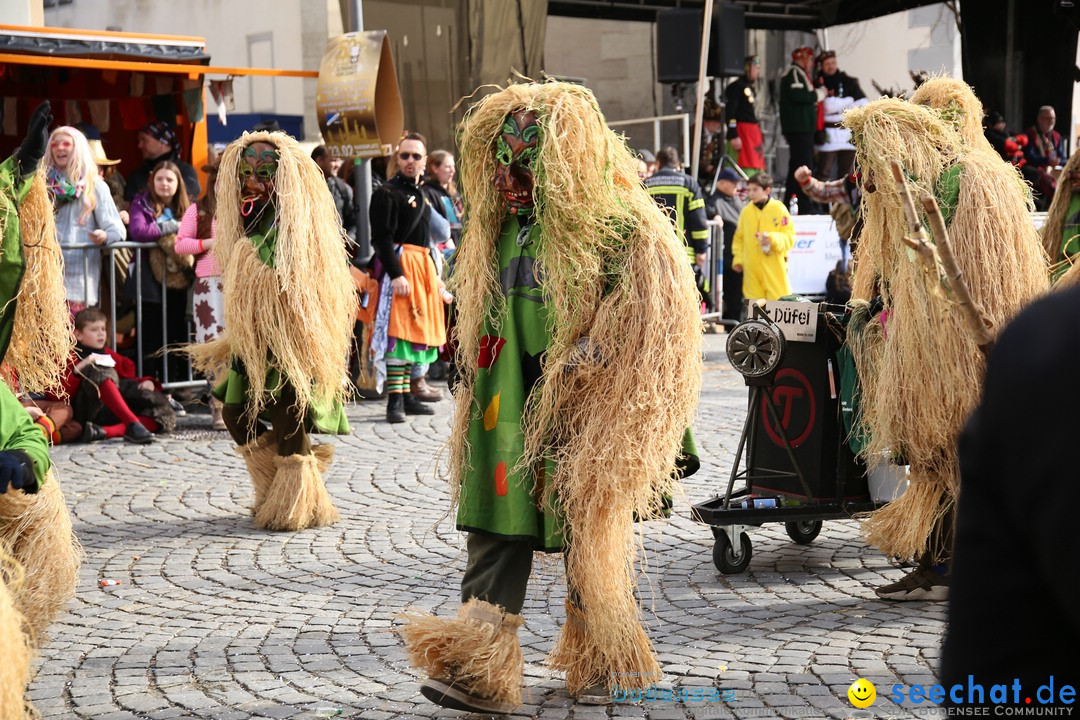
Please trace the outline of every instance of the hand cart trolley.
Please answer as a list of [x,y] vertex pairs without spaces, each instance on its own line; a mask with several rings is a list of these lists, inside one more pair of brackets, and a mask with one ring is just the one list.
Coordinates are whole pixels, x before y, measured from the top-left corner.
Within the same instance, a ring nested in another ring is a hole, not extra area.
[[713,560],[720,573],[733,574],[745,571],[753,555],[748,531],[765,523],[782,522],[794,543],[809,544],[818,536],[824,520],[841,519],[882,506],[869,496],[865,466],[853,455],[841,417],[841,377],[837,354],[843,347],[846,329],[846,307],[820,303],[759,301],[751,307],[751,318],[731,329],[725,349],[732,366],[742,374],[749,391],[748,410],[725,493],[693,507],[693,518],[712,527],[714,537]]

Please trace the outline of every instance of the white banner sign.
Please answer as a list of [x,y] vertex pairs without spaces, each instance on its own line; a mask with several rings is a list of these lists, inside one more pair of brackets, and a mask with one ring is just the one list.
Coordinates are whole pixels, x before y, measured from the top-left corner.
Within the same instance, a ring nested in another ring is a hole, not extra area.
[[818,316],[816,303],[806,302],[766,301],[765,309],[771,319],[781,330],[787,341],[802,342],[814,342],[816,337],[816,331]]
[[836,266],[841,257],[839,238],[833,219],[828,215],[797,215],[792,218],[795,230],[795,245],[788,255],[788,276],[793,293],[819,296],[825,294],[825,282],[828,275]]

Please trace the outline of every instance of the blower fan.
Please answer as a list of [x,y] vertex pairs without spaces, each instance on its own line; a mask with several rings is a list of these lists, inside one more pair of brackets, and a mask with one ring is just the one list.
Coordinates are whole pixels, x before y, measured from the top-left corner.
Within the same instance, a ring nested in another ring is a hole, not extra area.
[[780,366],[785,350],[785,340],[782,332],[775,324],[758,319],[750,319],[732,328],[726,343],[726,353],[733,367],[741,373],[748,383],[753,380],[771,385],[771,379]]

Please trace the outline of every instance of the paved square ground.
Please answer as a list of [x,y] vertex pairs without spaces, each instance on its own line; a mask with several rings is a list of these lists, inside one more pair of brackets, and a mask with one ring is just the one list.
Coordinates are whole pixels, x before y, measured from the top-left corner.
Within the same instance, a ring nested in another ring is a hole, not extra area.
[[[333,527],[283,534],[255,530],[250,517],[251,488],[243,464],[225,433],[211,433],[207,415],[186,417],[182,431],[147,447],[118,441],[58,448],[53,454],[85,554],[77,595],[52,630],[30,695],[45,718],[130,719],[355,718],[462,717],[424,701],[394,630],[405,608],[454,613],[465,558],[463,536],[453,529],[445,486],[434,470],[448,428],[451,402],[442,401],[435,415],[392,426],[382,422],[386,405],[375,401],[348,406],[352,435],[321,439],[336,445],[336,459],[325,478],[343,519]],[[706,372],[696,431],[703,462],[669,524],[650,523],[644,534],[649,563],[640,585],[648,628],[666,672],[665,683],[684,697],[723,687],[729,700],[652,701],[591,708],[573,704],[559,678],[541,665],[563,619],[564,585],[559,558],[538,561],[525,609],[526,704],[514,716],[544,718],[787,718],[910,717],[911,712],[886,700],[892,684],[933,684],[943,629],[944,604],[880,602],[872,591],[904,573],[862,542],[854,521],[829,521],[812,546],[792,544],[780,524],[753,531],[754,557],[748,572],[725,578],[713,566],[711,529],[689,519],[688,503],[705,501],[725,485],[746,411],[746,388],[723,356],[723,335],[706,335]],[[879,699],[865,712],[851,707],[846,689],[859,676],[876,684]],[[103,589],[100,580],[121,582]]]

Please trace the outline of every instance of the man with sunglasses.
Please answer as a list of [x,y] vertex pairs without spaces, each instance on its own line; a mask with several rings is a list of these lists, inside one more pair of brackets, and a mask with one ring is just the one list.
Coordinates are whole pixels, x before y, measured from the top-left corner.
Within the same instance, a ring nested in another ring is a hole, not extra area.
[[411,376],[414,365],[427,365],[437,358],[438,348],[446,342],[441,284],[428,248],[430,211],[418,182],[426,165],[426,139],[414,131],[404,136],[393,158],[398,172],[373,193],[370,206],[371,240],[381,270],[375,271],[382,277],[372,345],[378,366],[384,363],[388,401],[386,418],[389,423],[403,423],[408,415],[433,415],[434,411],[422,403],[411,391]]

